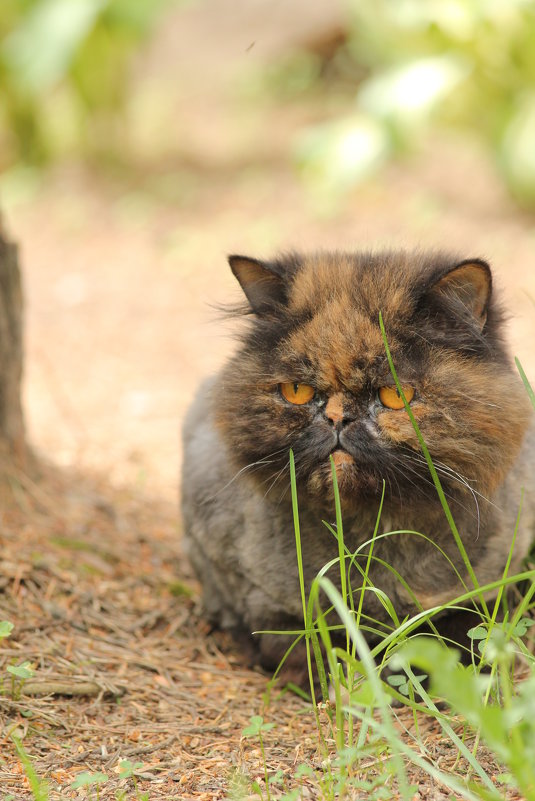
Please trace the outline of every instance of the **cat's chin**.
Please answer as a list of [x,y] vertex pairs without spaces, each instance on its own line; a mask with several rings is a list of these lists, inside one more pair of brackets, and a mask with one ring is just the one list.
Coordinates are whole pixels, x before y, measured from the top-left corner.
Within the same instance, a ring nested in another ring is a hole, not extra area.
[[[353,457],[346,450],[338,449],[331,454],[336,472],[336,477],[340,498],[343,506],[347,508],[358,505],[365,498],[381,496],[382,484],[378,477],[370,474],[357,465]],[[330,457],[310,473],[307,483],[307,490],[310,498],[321,504],[331,504],[334,499],[333,479]]]

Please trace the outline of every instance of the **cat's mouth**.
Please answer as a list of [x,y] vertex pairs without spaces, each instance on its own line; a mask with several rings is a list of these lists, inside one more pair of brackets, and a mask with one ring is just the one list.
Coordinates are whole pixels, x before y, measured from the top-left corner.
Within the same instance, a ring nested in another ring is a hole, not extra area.
[[355,501],[364,495],[376,495],[380,488],[377,477],[363,466],[359,464],[356,458],[344,448],[339,445],[327,455],[327,459],[312,472],[309,481],[309,488],[315,496],[324,495],[327,499],[332,499],[333,488],[332,483],[331,456],[336,472],[336,479],[341,499],[346,503]]
[[299,477],[306,485],[309,496],[317,501],[331,504],[334,496],[333,477],[333,465],[340,498],[345,506],[357,504],[365,497],[376,496],[380,494],[382,482],[375,464],[370,462],[366,446],[366,431],[354,442],[346,443],[351,446],[346,448],[331,429],[324,433],[323,443],[316,442],[314,450],[305,442],[300,443],[302,448],[297,449],[296,465]]

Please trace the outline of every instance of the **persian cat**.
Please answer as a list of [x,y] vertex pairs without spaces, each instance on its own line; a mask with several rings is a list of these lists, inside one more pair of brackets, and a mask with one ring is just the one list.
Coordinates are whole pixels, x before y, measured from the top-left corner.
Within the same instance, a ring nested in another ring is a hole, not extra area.
[[[334,520],[334,498],[330,456],[334,460],[343,516],[345,544],[352,554],[372,538],[384,486],[384,501],[378,533],[398,532],[375,540],[369,580],[391,599],[400,619],[451,600],[473,586],[455,542],[415,432],[390,371],[379,323],[381,311],[392,358],[405,396],[429,450],[468,555],[480,586],[500,578],[509,554],[523,487],[526,491],[510,571],[517,570],[530,545],[535,522],[534,475],[529,463],[534,443],[529,400],[503,345],[503,313],[493,296],[491,270],[486,262],[437,253],[379,252],[292,254],[268,261],[232,255],[228,262],[246,297],[248,318],[237,352],[214,378],[202,385],[184,423],[183,505],[184,533],[187,552],[202,585],[204,612],[216,626],[249,635],[252,631],[303,629],[303,624],[290,494],[289,449],[294,453],[300,516],[305,581],[308,587],[321,568],[338,555],[337,542],[321,520]],[[393,626],[376,592],[365,591],[363,628],[369,641],[375,642]],[[254,637],[263,666],[275,668],[288,645],[287,638],[265,634]],[[446,635],[461,643],[471,622],[460,613],[445,619]],[[354,568],[351,586],[360,588],[362,581]],[[368,544],[358,558],[364,567]]]

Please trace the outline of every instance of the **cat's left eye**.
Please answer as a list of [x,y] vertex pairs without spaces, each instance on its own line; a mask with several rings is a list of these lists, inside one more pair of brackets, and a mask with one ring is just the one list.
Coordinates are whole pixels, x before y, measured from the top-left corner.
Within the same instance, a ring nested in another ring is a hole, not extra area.
[[301,405],[308,403],[315,397],[315,389],[311,386],[306,384],[294,382],[289,382],[279,384],[280,391],[283,397],[292,404]]
[[[396,386],[387,386],[379,388],[379,399],[384,407],[394,410],[399,410],[404,408],[404,402]],[[415,391],[413,387],[409,386],[403,386],[402,389],[408,403],[410,403],[414,397]]]

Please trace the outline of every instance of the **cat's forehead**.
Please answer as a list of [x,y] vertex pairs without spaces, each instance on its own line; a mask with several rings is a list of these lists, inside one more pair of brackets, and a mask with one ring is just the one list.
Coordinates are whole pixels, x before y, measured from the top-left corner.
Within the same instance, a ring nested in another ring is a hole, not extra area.
[[366,381],[370,376],[370,371],[383,374],[388,368],[384,345],[379,325],[357,312],[352,311],[334,301],[325,305],[311,318],[292,330],[284,344],[284,352],[291,357],[293,363],[302,362],[311,366],[317,381],[325,387],[339,387],[350,381]]
[[384,318],[396,316],[408,317],[413,309],[413,288],[420,271],[418,263],[412,262],[408,254],[384,254],[380,256],[371,254],[319,253],[306,257],[292,282],[289,294],[289,309],[297,314],[316,313],[323,307],[335,303],[377,320],[381,310]]
[[356,261],[349,255],[329,255],[313,257],[303,264],[293,283],[289,297],[289,310],[300,322],[290,333],[286,345],[295,358],[301,357],[312,364],[324,384],[337,387],[346,380],[368,380],[371,371],[380,375],[388,370],[385,349],[379,323],[379,312],[381,312],[387,329],[390,347],[396,349],[397,340],[396,331],[410,316],[413,310],[413,303],[409,290],[410,267],[397,269],[395,265],[370,265]]

